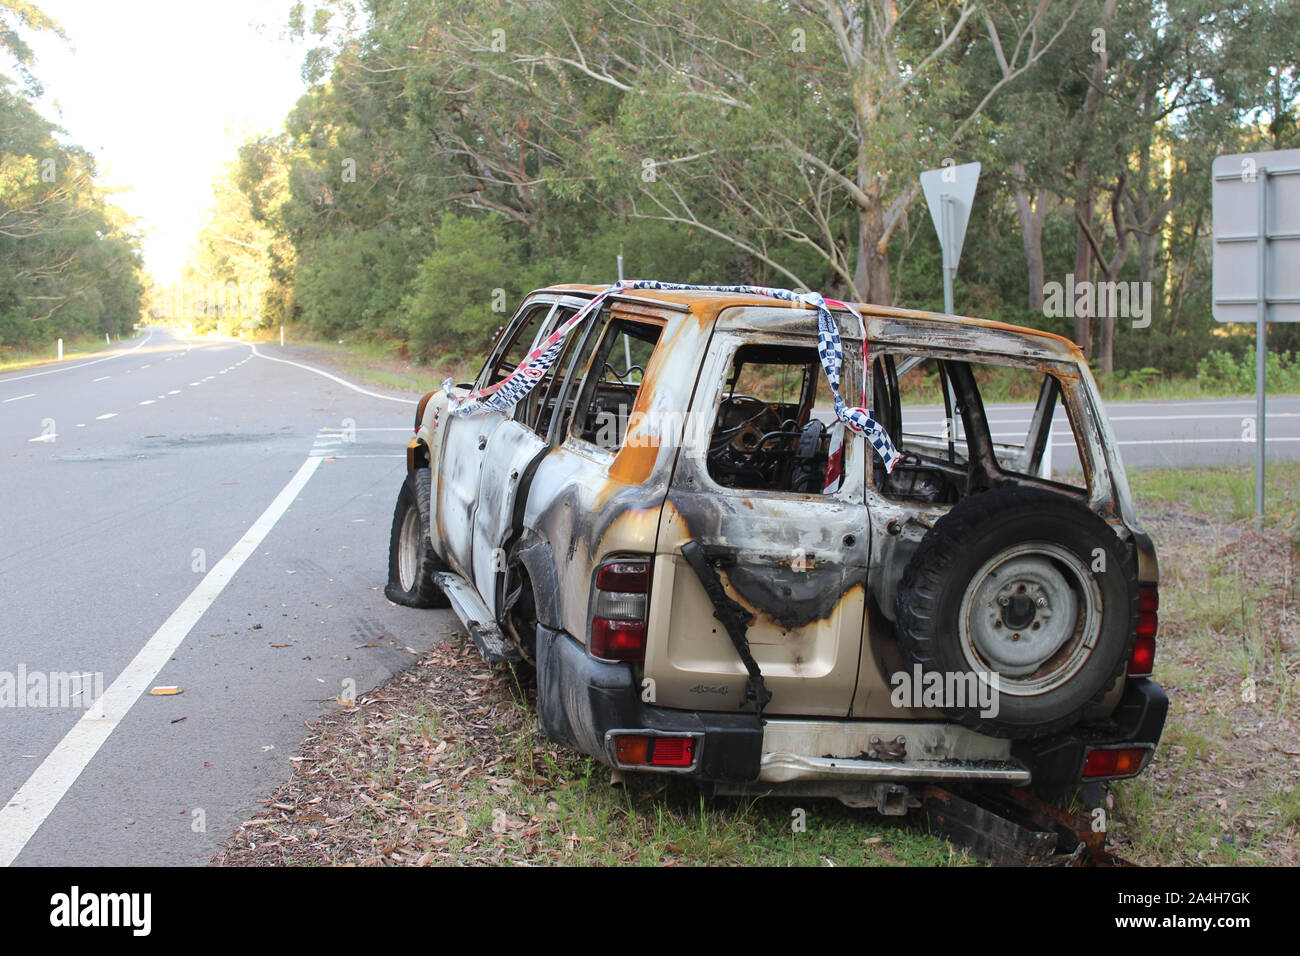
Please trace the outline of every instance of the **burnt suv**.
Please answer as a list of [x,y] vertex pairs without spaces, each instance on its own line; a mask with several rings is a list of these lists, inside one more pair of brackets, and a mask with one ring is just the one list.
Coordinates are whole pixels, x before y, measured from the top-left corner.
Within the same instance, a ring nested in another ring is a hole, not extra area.
[[[1156,555],[1135,516],[1125,474],[1092,377],[1078,348],[1059,336],[993,322],[869,305],[830,304],[845,396],[861,396],[898,454],[839,422],[816,311],[799,302],[737,292],[565,285],[532,293],[504,329],[476,381],[434,391],[420,401],[393,523],[387,595],[417,608],[451,605],[487,659],[535,665],[540,725],[551,738],[619,769],[688,775],[717,792],[836,796],[850,804],[903,813],[925,783],[1068,787],[1138,774],[1150,760],[1163,726],[1168,700],[1151,678],[1158,603]],[[525,380],[513,405],[487,399]]]

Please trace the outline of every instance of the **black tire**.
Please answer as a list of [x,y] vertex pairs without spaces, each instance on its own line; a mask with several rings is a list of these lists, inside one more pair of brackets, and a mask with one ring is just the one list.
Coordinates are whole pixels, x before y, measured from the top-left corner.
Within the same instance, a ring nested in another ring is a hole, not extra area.
[[1077,724],[1088,708],[1103,699],[1125,672],[1134,640],[1138,606],[1136,570],[1126,547],[1109,525],[1081,503],[1044,490],[1011,486],[982,492],[962,500],[927,533],[904,571],[897,598],[896,619],[899,644],[909,675],[918,664],[931,685],[935,674],[951,687],[970,686],[971,672],[998,675],[993,705],[983,709],[977,701],[944,699],[942,709],[956,721],[983,734],[1016,739],[1045,736]]
[[428,468],[420,468],[408,473],[397,498],[390,538],[388,581],[385,590],[386,597],[394,603],[417,608],[448,607],[449,603],[432,576],[443,568],[432,547],[429,529],[429,502],[431,473]]

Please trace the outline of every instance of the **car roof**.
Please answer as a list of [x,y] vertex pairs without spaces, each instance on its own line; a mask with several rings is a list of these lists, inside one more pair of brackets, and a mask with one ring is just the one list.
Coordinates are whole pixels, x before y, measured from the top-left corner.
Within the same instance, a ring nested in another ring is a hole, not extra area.
[[[850,303],[866,319],[886,319],[884,339],[893,339],[897,333],[907,339],[929,332],[942,332],[941,337],[950,343],[961,336],[961,330],[988,330],[1000,334],[984,337],[977,344],[996,352],[1009,352],[1008,343],[1026,335],[1042,351],[1082,361],[1084,357],[1077,345],[1069,339],[1051,332],[969,316],[953,315],[867,303]],[[724,310],[739,307],[770,309],[802,308],[800,304],[757,294],[698,290],[634,289],[616,294],[618,300],[658,303],[693,313],[701,322],[714,322]],[[575,283],[550,286],[533,293],[555,292],[593,296],[605,290],[607,286]],[[761,327],[761,318],[754,316],[754,324]],[[878,338],[874,330],[871,338]]]

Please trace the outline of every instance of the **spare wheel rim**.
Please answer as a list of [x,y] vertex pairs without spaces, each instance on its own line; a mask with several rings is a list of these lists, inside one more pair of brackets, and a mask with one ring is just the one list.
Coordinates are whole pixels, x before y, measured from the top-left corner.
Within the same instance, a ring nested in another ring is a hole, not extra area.
[[1073,552],[1050,542],[1029,542],[1002,550],[977,570],[963,596],[958,621],[960,646],[966,663],[987,682],[989,674],[997,674],[997,690],[1013,696],[1037,696],[1051,692],[1079,674],[1100,638],[1103,605],[1100,587],[1084,561]]
[[415,589],[419,558],[420,534],[418,514],[415,508],[408,507],[403,518],[400,530],[398,559],[400,584],[404,591],[410,592]]

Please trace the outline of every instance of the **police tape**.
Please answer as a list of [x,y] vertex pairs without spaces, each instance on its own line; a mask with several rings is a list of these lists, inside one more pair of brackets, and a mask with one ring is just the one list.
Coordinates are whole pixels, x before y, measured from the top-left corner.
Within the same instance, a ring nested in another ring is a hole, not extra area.
[[850,304],[824,298],[818,293],[749,285],[711,286],[674,283],[653,280],[620,280],[601,291],[535,348],[501,381],[460,398],[454,397],[450,378],[442,384],[448,396],[450,415],[469,416],[494,411],[505,412],[526,396],[542,379],[560,354],[567,336],[612,295],[631,290],[699,291],[759,295],[800,304],[816,311],[818,318],[818,355],[832,394],[836,418],[847,427],[867,437],[888,471],[892,471],[900,456],[887,433],[866,406],[865,382],[859,406],[849,406],[842,397],[840,387],[843,353],[842,339],[830,308],[842,308],[857,317],[861,330],[865,357],[867,339],[865,323],[860,313]]

